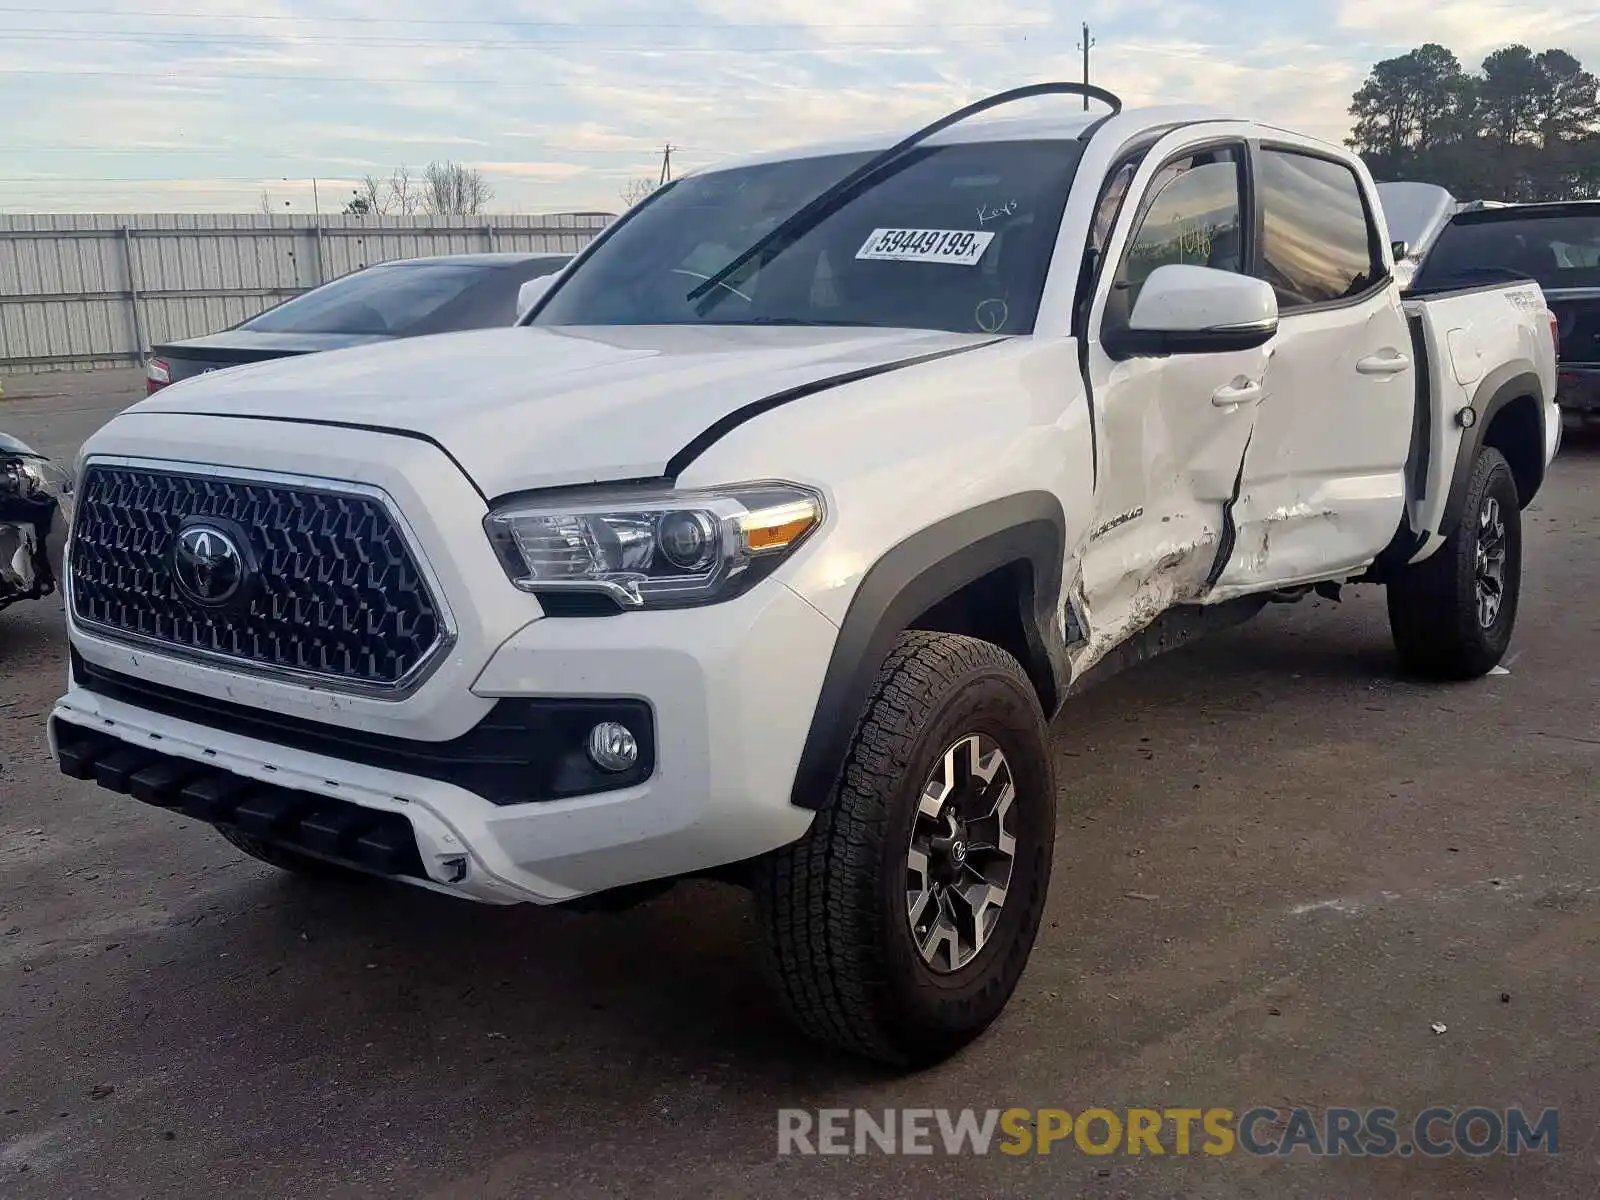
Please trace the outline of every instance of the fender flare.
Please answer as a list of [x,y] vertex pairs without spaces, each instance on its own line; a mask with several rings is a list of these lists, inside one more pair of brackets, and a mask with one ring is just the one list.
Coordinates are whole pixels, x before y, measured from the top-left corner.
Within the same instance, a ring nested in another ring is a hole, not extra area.
[[1049,492],[1032,491],[993,501],[941,520],[896,544],[866,571],[850,603],[835,643],[793,781],[790,801],[798,807],[816,811],[827,801],[845,762],[859,717],[865,709],[873,683],[896,638],[929,608],[996,570],[1022,562],[1029,572],[1029,585],[1018,599],[1029,659],[1022,664],[1041,693],[1047,716],[1053,715],[1066,693],[1070,676],[1059,618],[1067,524],[1060,500]]
[[[1537,374],[1514,362],[1491,371],[1476,389],[1470,406],[1475,415],[1473,426],[1462,432],[1446,502],[1438,533],[1448,537],[1459,524],[1465,503],[1466,491],[1474,463],[1481,449],[1486,432],[1499,412],[1515,400],[1530,396],[1537,401],[1543,397],[1543,389]],[[1546,470],[1541,446],[1539,456],[1539,481],[1541,485]],[[1521,498],[1525,507],[1534,493]]]

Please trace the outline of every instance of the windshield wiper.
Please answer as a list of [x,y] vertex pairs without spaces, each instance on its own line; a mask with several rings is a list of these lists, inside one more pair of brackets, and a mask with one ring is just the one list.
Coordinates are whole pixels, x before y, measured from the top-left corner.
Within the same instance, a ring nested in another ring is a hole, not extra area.
[[[971,116],[1001,105],[1042,95],[1077,95],[1098,100],[1110,106],[1114,115],[1123,108],[1120,99],[1108,91],[1086,84],[1057,82],[1029,85],[1005,91],[968,105],[916,131],[889,148],[878,153],[801,207],[721,269],[687,293],[686,300],[692,303],[702,300],[746,265],[776,245],[779,253],[829,215],[835,202],[852,188],[934,134]],[[712,305],[707,305],[698,311],[703,315]]]

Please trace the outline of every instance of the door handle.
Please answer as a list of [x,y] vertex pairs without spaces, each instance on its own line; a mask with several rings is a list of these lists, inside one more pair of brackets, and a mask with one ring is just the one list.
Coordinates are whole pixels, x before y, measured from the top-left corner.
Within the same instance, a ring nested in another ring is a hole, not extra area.
[[1240,378],[1229,384],[1218,388],[1212,395],[1211,402],[1215,407],[1230,408],[1257,401],[1264,395],[1261,383]]
[[1371,376],[1384,376],[1398,374],[1410,368],[1412,360],[1406,355],[1391,351],[1386,353],[1366,357],[1358,361],[1356,369],[1361,374]]

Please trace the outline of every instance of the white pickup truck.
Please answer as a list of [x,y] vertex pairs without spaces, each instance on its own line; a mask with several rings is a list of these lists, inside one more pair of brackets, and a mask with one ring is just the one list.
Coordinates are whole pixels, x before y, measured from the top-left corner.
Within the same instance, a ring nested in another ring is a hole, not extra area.
[[551,283],[517,327],[440,336],[240,368],[176,384],[111,421],[84,447],[68,565],[71,686],[50,715],[50,740],[65,773],[217,826],[241,850],[291,871],[366,871],[482,902],[624,904],[692,876],[749,885],[779,997],[805,1031],[899,1065],[937,1061],[975,1036],[1002,1011],[1029,959],[1059,848],[1049,720],[1088,680],[1280,601],[1358,581],[1385,585],[1402,667],[1448,680],[1487,673],[1512,637],[1521,573],[1519,513],[1538,492],[1559,437],[1550,315],[1532,282],[1401,301],[1371,176],[1345,149],[1255,122],[1180,107],[1111,112],[976,119],[999,104],[1086,91],[1066,83],[1014,89],[905,137],[780,152],[679,179],[630,210]]

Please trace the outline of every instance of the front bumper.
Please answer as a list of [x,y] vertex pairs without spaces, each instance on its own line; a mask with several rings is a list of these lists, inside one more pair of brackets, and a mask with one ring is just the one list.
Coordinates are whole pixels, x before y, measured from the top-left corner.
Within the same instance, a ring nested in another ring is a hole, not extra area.
[[[803,835],[813,815],[790,804],[790,787],[837,631],[819,612],[775,580],[736,600],[703,609],[533,621],[500,646],[462,700],[484,705],[506,697],[636,698],[648,702],[654,717],[655,759],[651,776],[635,786],[569,798],[498,804],[454,782],[247,735],[127,702],[76,681],[51,713],[51,746],[67,770],[165,807],[461,897],[489,903],[556,903],[606,889],[710,869],[768,852]],[[133,786],[138,773],[174,759],[243,783],[222,785],[234,807],[183,799],[184,781],[166,792]],[[355,853],[361,837],[329,842],[326,828],[347,806],[376,829],[409,831],[409,840],[385,834],[371,859]]]

